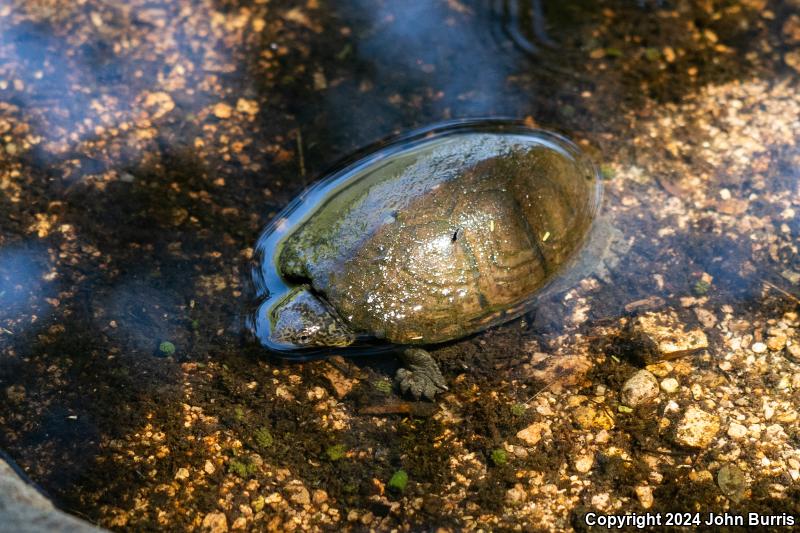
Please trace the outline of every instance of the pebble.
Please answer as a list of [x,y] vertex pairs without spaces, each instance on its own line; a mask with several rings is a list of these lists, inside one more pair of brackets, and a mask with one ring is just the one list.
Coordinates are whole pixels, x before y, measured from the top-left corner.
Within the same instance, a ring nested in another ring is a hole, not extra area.
[[236,110],[239,112],[245,113],[249,115],[256,115],[259,111],[259,107],[258,103],[254,100],[250,100],[242,98],[239,98],[236,105]]
[[541,439],[544,428],[544,424],[536,422],[518,432],[515,436],[530,446],[535,446]]
[[726,464],[720,468],[717,474],[717,483],[723,493],[734,502],[739,502],[744,498],[747,487],[747,481],[743,472],[736,466],[732,464]]
[[577,457],[574,465],[576,470],[581,473],[587,473],[591,470],[594,463],[594,454],[585,454]]
[[702,325],[707,329],[711,329],[716,325],[717,321],[717,317],[713,312],[703,308],[695,308],[694,310],[695,314]]
[[670,377],[661,381],[660,387],[665,393],[670,394],[677,392],[679,388],[679,383],[677,379]]
[[347,378],[337,368],[327,362],[323,376],[327,379],[331,386],[336,397],[336,398],[341,399],[351,391],[358,382],[357,380]]
[[794,69],[795,71],[800,72],[800,49],[790,51],[786,52],[783,56],[783,61],[788,65]]
[[769,350],[774,351],[779,351],[783,350],[786,345],[787,341],[786,335],[782,334],[776,334],[776,335],[768,337],[766,344]]
[[752,344],[751,348],[754,353],[759,354],[765,353],[767,350],[767,345],[761,342],[756,342]]
[[639,501],[643,508],[648,509],[652,506],[654,502],[653,491],[652,487],[648,486],[638,486],[635,488],[635,492]]
[[739,424],[735,422],[732,422],[729,427],[727,432],[728,436],[735,439],[739,439],[743,438],[747,435],[748,429],[743,425]]
[[782,30],[783,33],[786,37],[788,42],[793,43],[800,43],[800,16],[793,14],[787,18],[783,25]]
[[518,504],[522,503],[527,499],[527,495],[522,484],[517,482],[512,488],[507,491],[506,495],[506,499],[507,503],[512,504]]
[[224,513],[218,512],[212,512],[214,513],[209,513],[203,518],[202,525],[203,530],[212,533],[223,533],[228,531],[227,519]]
[[703,349],[708,348],[708,342],[707,337],[701,329],[686,331],[684,326],[680,321],[676,313],[672,311],[659,313],[649,312],[637,317],[632,325],[635,336],[640,337],[645,343],[654,347],[654,353],[645,353],[646,363],[652,364],[665,359],[672,359],[676,357]]
[[188,478],[189,476],[189,471],[187,468],[183,467],[178,470],[175,475],[175,479],[178,480],[183,480]]
[[800,344],[794,343],[786,347],[786,351],[790,358],[794,359],[796,362],[800,362]]
[[695,448],[704,448],[711,444],[719,431],[720,427],[720,422],[717,416],[706,412],[696,407],[689,407],[685,412],[676,429],[675,439],[677,443],[683,446]]
[[26,395],[26,391],[24,385],[12,385],[7,387],[5,392],[7,397],[10,402],[19,403],[24,402]]
[[224,119],[231,118],[233,109],[229,104],[222,102],[216,104],[213,108],[213,113],[217,118]]
[[621,402],[630,407],[636,407],[650,402],[656,399],[659,393],[659,384],[657,378],[650,372],[646,370],[640,370],[628,379],[623,386],[620,395]]
[[585,405],[574,410],[574,419],[579,426],[584,429],[612,429],[615,425],[612,417],[609,413],[602,409],[597,409],[591,405]]
[[287,486],[287,492],[290,494],[289,499],[294,503],[301,505],[309,505],[311,502],[311,500],[309,492],[306,488],[301,482],[293,482]]

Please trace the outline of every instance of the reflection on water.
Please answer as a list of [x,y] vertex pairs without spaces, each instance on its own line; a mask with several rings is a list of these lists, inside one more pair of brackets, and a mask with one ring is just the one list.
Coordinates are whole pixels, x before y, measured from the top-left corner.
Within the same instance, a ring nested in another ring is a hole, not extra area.
[[[735,462],[746,472],[754,497],[740,504],[778,513],[797,503],[797,416],[800,175],[798,74],[800,30],[796,1],[660,2],[523,0],[343,1],[233,0],[120,1],[0,0],[0,444],[65,506],[117,529],[191,529],[224,521],[228,528],[341,527],[351,512],[364,528],[478,527],[470,517],[479,516],[498,529],[540,523],[544,515],[567,527],[583,504],[598,512],[642,510],[634,494],[651,494],[654,511],[681,502],[723,501],[712,479],[722,463]],[[382,366],[353,367],[346,359],[280,367],[237,330],[258,233],[328,164],[387,135],[452,118],[503,115],[566,134],[601,165],[608,213],[626,243],[602,276],[588,276],[522,320],[435,350],[451,388],[423,423],[392,389]],[[680,321],[686,330],[704,330],[709,350],[652,369],[680,384],[649,412],[618,410],[618,389],[633,367],[602,343],[620,334],[632,316],[648,312]],[[718,440],[693,455],[692,470],[666,431],[678,422],[665,406],[698,407],[721,418]],[[576,407],[607,406],[616,426],[587,429],[572,418]],[[591,370],[562,393],[544,367],[562,369],[568,361]],[[409,475],[405,494],[385,488],[400,468]],[[542,429],[539,446],[529,445],[516,434],[528,427]],[[371,404],[403,416],[380,418],[356,414]],[[597,458],[589,474],[573,469],[574,457]],[[732,421],[743,421],[744,437],[728,434]],[[511,450],[503,467],[491,458],[496,450]],[[172,343],[176,351],[156,353],[161,342]]]
[[[52,281],[58,277],[51,269],[51,262],[46,250],[38,246],[9,246],[0,248],[0,308],[5,316],[9,318],[19,316],[23,323],[28,322],[23,317],[32,319],[24,327],[38,320],[47,318],[48,311],[52,308],[45,300],[53,298],[56,294]],[[28,316],[31,309],[36,309],[36,318]],[[7,335],[12,333],[4,328],[2,332]]]
[[513,43],[532,56],[538,55],[541,46],[553,48],[557,45],[549,36],[546,27],[546,22],[542,0],[486,0],[490,10],[490,15],[500,21],[503,29]]

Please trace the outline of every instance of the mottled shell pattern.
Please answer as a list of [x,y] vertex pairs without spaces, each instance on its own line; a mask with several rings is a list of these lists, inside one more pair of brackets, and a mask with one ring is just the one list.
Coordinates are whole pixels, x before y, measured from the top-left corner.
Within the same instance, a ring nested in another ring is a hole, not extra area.
[[587,237],[599,204],[600,190],[595,169],[575,145],[560,136],[514,124],[493,122],[461,123],[410,136],[385,145],[321,183],[314,194],[308,194],[262,236],[262,268],[274,268],[276,272],[261,279],[279,279],[287,287],[305,282],[359,336],[381,339],[394,344],[432,344],[460,338],[519,316],[533,305],[537,292],[568,265]]

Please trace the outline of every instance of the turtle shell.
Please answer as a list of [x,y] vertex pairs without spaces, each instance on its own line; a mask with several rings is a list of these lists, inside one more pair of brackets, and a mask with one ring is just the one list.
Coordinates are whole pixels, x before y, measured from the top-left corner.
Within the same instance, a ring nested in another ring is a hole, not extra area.
[[559,136],[513,123],[462,123],[417,133],[387,144],[340,170],[309,192],[277,220],[261,241],[265,256],[261,265],[276,272],[261,277],[286,287],[306,282],[358,334],[400,344],[430,344],[456,339],[519,316],[533,305],[537,293],[571,262],[587,237],[599,203],[599,183],[594,167],[575,145]]

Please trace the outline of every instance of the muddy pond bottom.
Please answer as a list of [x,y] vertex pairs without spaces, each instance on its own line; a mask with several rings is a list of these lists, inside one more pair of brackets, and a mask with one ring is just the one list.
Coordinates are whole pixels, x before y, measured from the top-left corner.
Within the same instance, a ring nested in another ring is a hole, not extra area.
[[486,120],[454,122],[433,126],[382,142],[362,150],[302,194],[273,219],[258,241],[253,276],[258,299],[248,324],[265,348],[289,358],[305,358],[342,349],[362,351],[401,345],[429,345],[461,338],[517,317],[531,308],[539,291],[572,266],[594,222],[602,193],[595,168],[575,144],[558,135],[507,121]]

